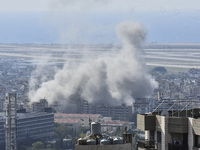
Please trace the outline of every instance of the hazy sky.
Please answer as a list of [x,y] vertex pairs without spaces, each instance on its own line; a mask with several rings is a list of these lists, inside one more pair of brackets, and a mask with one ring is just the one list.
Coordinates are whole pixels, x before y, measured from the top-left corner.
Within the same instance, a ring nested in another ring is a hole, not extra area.
[[146,28],[148,33],[147,42],[200,42],[200,37],[199,39],[200,31],[199,27],[200,21],[200,0],[122,0],[46,0],[0,0],[0,43],[114,43],[118,42],[115,32],[115,28],[119,23],[127,20],[130,21],[138,21],[143,23]]
[[[46,11],[50,9],[56,5],[61,5],[65,3],[65,7],[70,6],[70,9],[73,9],[80,8],[81,4],[83,7],[84,5],[88,7],[92,6],[96,6],[94,10],[111,10],[120,11],[128,9],[141,10],[145,10],[149,11],[162,9],[171,10],[169,9],[182,10],[195,10],[193,9],[199,10],[200,1],[198,0],[122,0],[71,0],[16,0],[0,0],[1,3],[0,8],[1,11],[41,11],[45,10]],[[90,4],[90,6],[87,5]]]

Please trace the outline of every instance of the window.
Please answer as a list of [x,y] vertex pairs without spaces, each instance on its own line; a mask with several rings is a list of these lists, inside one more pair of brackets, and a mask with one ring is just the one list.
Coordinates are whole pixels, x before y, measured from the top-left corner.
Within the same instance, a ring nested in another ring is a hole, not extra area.
[[159,131],[157,131],[157,142],[160,143],[161,143],[161,132]]

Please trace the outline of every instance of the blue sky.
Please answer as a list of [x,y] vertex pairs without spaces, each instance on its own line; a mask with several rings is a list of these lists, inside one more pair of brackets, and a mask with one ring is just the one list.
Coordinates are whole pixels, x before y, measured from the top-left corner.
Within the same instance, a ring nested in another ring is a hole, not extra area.
[[6,1],[0,0],[0,43],[117,43],[118,39],[115,30],[118,23],[125,21],[138,21],[143,23],[146,28],[148,33],[147,42],[156,42],[163,43],[176,42],[180,43],[185,42],[200,42],[200,31],[199,27],[200,23],[200,10],[198,7],[200,4],[199,0],[150,0],[124,0],[123,2],[119,0],[50,0],[8,0]]

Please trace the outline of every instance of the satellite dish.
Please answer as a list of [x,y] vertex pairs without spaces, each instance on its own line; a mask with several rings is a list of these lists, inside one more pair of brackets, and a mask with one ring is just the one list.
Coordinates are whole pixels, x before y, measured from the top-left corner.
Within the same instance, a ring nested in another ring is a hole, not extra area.
[[87,131],[86,134],[86,136],[89,136],[90,135],[90,131]]
[[147,112],[149,113],[144,113],[148,115],[153,115],[153,113],[151,112]]
[[165,110],[161,112],[161,116],[169,116],[169,113]]

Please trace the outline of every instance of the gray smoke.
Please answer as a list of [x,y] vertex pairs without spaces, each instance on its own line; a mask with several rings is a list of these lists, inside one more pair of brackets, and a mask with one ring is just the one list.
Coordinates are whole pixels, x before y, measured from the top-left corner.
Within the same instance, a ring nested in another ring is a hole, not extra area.
[[42,97],[46,97],[50,104],[56,101],[65,104],[69,103],[70,100],[75,101],[80,99],[84,99],[91,103],[96,104],[101,104],[116,105],[124,103],[128,104],[132,104],[135,98],[142,97],[147,97],[151,95],[153,91],[157,84],[151,77],[147,72],[144,60],[142,56],[143,52],[142,46],[145,40],[146,34],[145,30],[142,24],[136,23],[126,22],[118,25],[117,30],[118,35],[122,42],[122,49],[114,54],[111,55],[101,56],[98,58],[88,61],[86,60],[82,63],[76,63],[71,61],[67,61],[63,68],[58,71],[55,75],[53,80],[50,80],[42,83],[40,87],[36,90],[31,90],[29,93],[29,97],[31,100],[31,102],[36,101]]

